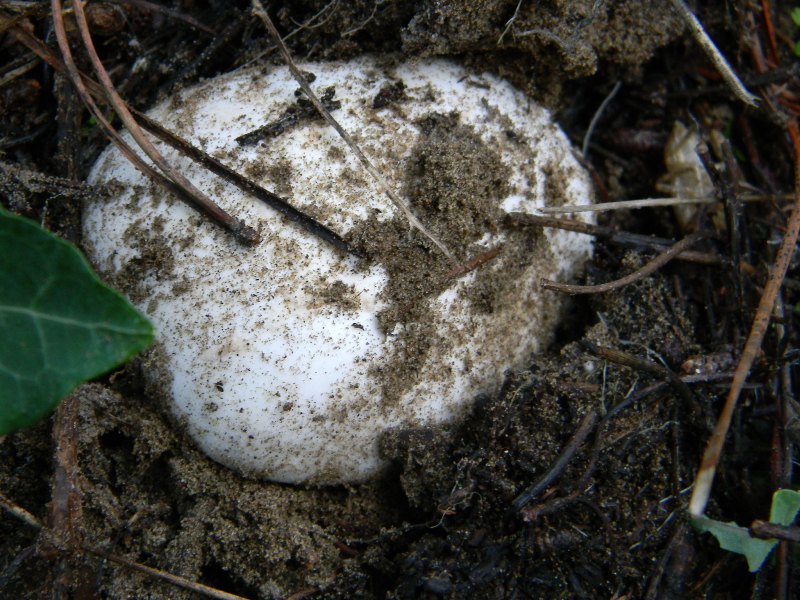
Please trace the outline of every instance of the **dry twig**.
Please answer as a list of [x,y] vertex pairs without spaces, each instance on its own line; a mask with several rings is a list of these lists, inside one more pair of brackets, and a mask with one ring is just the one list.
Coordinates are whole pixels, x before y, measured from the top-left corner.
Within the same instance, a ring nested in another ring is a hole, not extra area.
[[716,426],[710,438],[697,474],[689,507],[690,514],[694,516],[702,516],[705,510],[724,443],[738,400],[750,370],[754,362],[769,324],[773,307],[793,254],[800,230],[800,134],[796,120],[789,121],[788,128],[794,146],[795,160],[795,204],[766,286],[760,300],[753,323],[725,403]]
[[[113,84],[96,51],[88,29],[88,24],[80,2],[72,4],[81,37],[108,101],[142,150],[174,184],[185,190],[196,206],[233,234],[239,241],[247,245],[255,245],[260,240],[257,231],[240,220],[232,216],[222,209],[180,173],[172,167],[144,134],[127,107],[124,101],[115,90]],[[61,26],[57,28],[59,45],[63,52],[71,56],[62,17],[63,13],[60,0],[51,0],[54,22],[61,20]],[[75,75],[70,69],[77,87],[80,76],[75,68]]]
[[566,293],[571,295],[603,293],[626,286],[653,273],[695,243],[705,236],[701,233],[695,233],[687,236],[662,253],[639,269],[628,275],[617,280],[597,285],[577,285],[561,283],[541,278],[541,287],[545,289]]
[[[561,229],[591,235],[599,239],[604,239],[616,244],[629,247],[644,247],[652,250],[663,251],[675,243],[674,240],[617,230],[611,227],[593,224],[573,219],[559,219],[515,212],[506,215],[504,223],[507,227],[543,227]],[[716,254],[687,250],[683,250],[675,259],[707,265],[718,265],[724,262],[722,257]]]
[[[79,549],[97,556],[103,559],[111,561],[130,569],[142,572],[181,588],[196,592],[210,598],[221,600],[247,600],[246,598],[210,587],[167,572],[156,569],[104,551],[85,542],[80,542]],[[54,539],[53,531],[47,527],[34,516],[17,505],[0,492],[0,508],[34,528],[39,530],[46,539]]]
[[519,510],[543,491],[562,473],[585,440],[594,429],[599,417],[597,411],[591,410],[585,416],[569,441],[566,445],[550,470],[535,483],[530,486],[517,496],[513,502],[514,509]]

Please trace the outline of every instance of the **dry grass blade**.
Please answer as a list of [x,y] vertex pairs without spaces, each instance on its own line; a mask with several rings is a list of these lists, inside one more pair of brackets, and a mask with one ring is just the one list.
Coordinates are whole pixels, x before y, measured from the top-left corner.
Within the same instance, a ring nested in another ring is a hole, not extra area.
[[333,127],[339,135],[357,157],[365,169],[376,182],[397,209],[401,211],[412,226],[418,230],[432,243],[451,260],[455,261],[454,257],[444,244],[426,228],[410,209],[392,190],[387,181],[363,153],[351,137],[332,116],[309,86],[304,77],[294,62],[288,49],[270,18],[259,0],[252,0],[252,13],[261,19],[276,43],[294,77],[316,109],[329,125]]
[[712,197],[704,198],[685,198],[672,197],[668,198],[648,198],[599,203],[590,205],[565,205],[554,207],[546,207],[538,208],[537,211],[544,214],[562,214],[584,212],[599,212],[615,210],[673,206],[691,204],[714,204],[720,201],[716,198]]
[[584,137],[581,149],[581,153],[584,158],[586,157],[594,130],[602,115],[621,88],[622,84],[622,81],[617,81],[609,94],[604,99],[593,116],[588,127]]
[[693,36],[715,66],[735,96],[745,103],[751,106],[758,106],[758,98],[747,90],[736,75],[728,62],[705,31],[701,23],[688,7],[683,0],[672,0],[673,5],[687,24]]
[[[169,165],[161,154],[144,134],[122,99],[116,91],[110,78],[95,50],[84,11],[80,3],[75,3],[73,7],[76,20],[84,45],[109,102],[137,143],[147,155],[171,181],[182,188],[189,194],[196,206],[233,234],[242,244],[253,245],[259,242],[259,235],[255,230],[223,210],[197,188],[181,174]],[[51,0],[54,17],[62,14],[60,0]]]
[[[647,198],[600,203],[588,205],[564,205],[556,207],[546,207],[538,208],[537,211],[544,214],[560,214],[586,212],[598,212],[628,209],[635,209],[684,205],[696,205],[717,204],[721,202],[715,197],[696,197],[692,198],[674,197],[666,197],[664,198]],[[738,199],[744,202],[754,202],[766,200],[775,200],[792,199],[793,195],[746,194],[742,194]]]
[[766,332],[774,305],[793,254],[800,230],[800,132],[796,121],[790,121],[788,128],[794,146],[795,160],[795,204],[766,286],[762,295],[746,342],[724,406],[714,430],[709,439],[700,467],[696,476],[692,495],[689,506],[690,515],[702,516],[705,510],[724,443],[738,400]]
[[39,529],[43,528],[41,521],[32,514],[14,503],[1,492],[0,493],[0,507],[16,518],[30,526]]

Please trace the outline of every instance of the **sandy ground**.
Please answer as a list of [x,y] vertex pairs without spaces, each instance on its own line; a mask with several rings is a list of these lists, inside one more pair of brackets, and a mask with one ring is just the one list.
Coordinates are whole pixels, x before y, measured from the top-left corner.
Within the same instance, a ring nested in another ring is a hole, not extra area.
[[[640,598],[655,581],[659,597],[684,597],[711,567],[714,544],[688,536],[680,510],[714,411],[711,401],[725,391],[708,384],[693,405],[652,375],[612,366],[592,356],[580,342],[588,341],[662,359],[677,370],[685,359],[714,345],[695,330],[705,326],[701,304],[683,291],[708,275],[701,267],[682,265],[612,294],[577,300],[554,348],[532,360],[530,367],[510,374],[501,395],[479,398],[468,421],[448,428],[399,431],[385,437],[381,447],[394,466],[382,479],[364,485],[306,489],[247,479],[209,461],[173,423],[166,410],[145,388],[141,372],[157,367],[157,353],[143,356],[103,380],[83,386],[69,399],[78,415],[77,458],[82,509],[78,536],[102,550],[249,598]],[[409,56],[446,55],[505,76],[533,97],[552,106],[573,132],[584,132],[594,111],[617,79],[638,90],[617,106],[616,122],[639,119],[637,111],[660,111],[665,131],[675,106],[646,96],[666,91],[658,70],[675,57],[695,54],[668,2],[556,0],[544,2],[434,0],[414,3],[358,1],[351,3],[300,2],[271,8],[284,32],[319,13],[314,25],[299,30],[292,41],[293,52],[320,60],[393,50]],[[37,541],[37,533],[0,513],[0,574],[0,597],[49,598],[53,589],[73,588],[75,598],[192,598],[198,596],[79,551],[30,556],[14,572],[3,570]],[[54,471],[50,421],[0,442],[0,491],[46,521]],[[513,504],[518,495],[548,472],[581,425],[594,424],[564,472],[521,510]],[[644,195],[654,184],[624,172],[625,161],[596,157],[611,197]],[[588,281],[612,279],[643,264],[642,254],[605,251],[588,270]],[[106,42],[111,46],[137,28],[183,27],[164,16],[140,10]],[[241,53],[247,59],[270,45],[257,24],[246,19]],[[649,233],[674,233],[674,227],[621,216],[616,224]],[[717,589],[736,597],[730,572],[744,577],[741,568],[717,562]],[[59,212],[60,231],[75,232],[76,209]],[[611,409],[650,386],[656,390],[609,417]],[[660,156],[653,154],[642,172],[658,172]],[[209,42],[205,38],[192,52],[199,55]],[[669,211],[652,214],[669,222]]]

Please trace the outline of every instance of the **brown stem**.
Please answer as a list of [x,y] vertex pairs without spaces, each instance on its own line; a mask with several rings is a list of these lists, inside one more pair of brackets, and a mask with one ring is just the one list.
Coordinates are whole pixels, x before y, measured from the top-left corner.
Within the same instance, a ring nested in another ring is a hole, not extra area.
[[541,279],[541,287],[545,289],[566,293],[571,295],[603,293],[623,287],[641,279],[655,272],[686,249],[704,237],[702,233],[695,233],[687,236],[649,262],[641,268],[628,275],[617,280],[597,285],[576,285],[560,283],[545,279]]

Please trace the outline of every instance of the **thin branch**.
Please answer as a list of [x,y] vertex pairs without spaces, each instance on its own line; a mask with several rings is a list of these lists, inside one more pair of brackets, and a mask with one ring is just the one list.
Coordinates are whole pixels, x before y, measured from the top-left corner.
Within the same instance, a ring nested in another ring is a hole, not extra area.
[[797,121],[789,121],[788,128],[794,146],[795,158],[795,204],[766,286],[760,300],[750,333],[744,347],[724,406],[715,428],[710,437],[696,478],[689,506],[691,516],[703,516],[706,507],[726,436],[740,395],[768,327],[775,301],[792,258],[800,229],[800,133]]
[[176,575],[135,562],[123,557],[105,552],[97,548],[84,544],[82,549],[99,557],[121,565],[132,570],[138,571],[171,584],[175,586],[201,594],[207,597],[222,600],[248,600],[241,596],[225,592],[190,580],[180,576]]
[[460,277],[483,265],[496,257],[500,253],[501,249],[500,247],[495,247],[474,257],[470,260],[454,268],[445,275],[445,278],[450,279]]
[[[96,51],[91,37],[83,8],[80,2],[75,2],[73,7],[79,31],[90,60],[111,105],[139,146],[167,177],[191,194],[192,198],[198,207],[235,236],[237,240],[246,245],[255,245],[260,241],[258,232],[222,209],[180,173],[172,167],[144,134],[115,88]],[[54,12],[61,9],[61,0],[51,0]]]
[[144,114],[132,109],[133,114],[144,128],[161,140],[217,175],[233,184],[244,192],[253,196],[266,204],[292,222],[340,250],[358,256],[357,251],[345,240],[335,232],[305,213],[299,210],[285,199],[248,179],[215,158],[174,133],[169,131],[158,123]]
[[[629,247],[643,247],[658,251],[663,251],[675,243],[674,240],[617,230],[611,227],[593,224],[573,219],[560,219],[515,212],[506,215],[504,223],[507,227],[543,227],[561,229],[591,235],[599,239],[604,239],[616,244]],[[715,254],[688,250],[684,250],[674,258],[678,260],[709,265],[719,265],[725,262],[721,256]]]
[[[300,211],[287,201],[244,177],[182,138],[170,132],[155,121],[134,109],[130,109],[142,126],[151,133],[196,162],[250,194],[263,201],[295,223],[337,248],[358,256],[357,252],[340,236],[308,215]],[[191,205],[195,205],[188,194],[174,183],[142,160],[107,121],[94,102],[92,97],[105,102],[105,96],[99,84],[77,69],[68,46],[61,47],[63,61],[48,47],[24,30],[15,26],[11,31],[12,35],[58,72],[70,75],[84,102],[110,139],[137,169]]]
[[585,416],[571,438],[566,445],[550,470],[536,482],[527,488],[515,498],[512,504],[517,511],[522,508],[550,485],[565,469],[588,436],[594,429],[599,416],[595,410],[591,410]]
[[[585,205],[564,205],[556,207],[544,207],[535,209],[540,213],[549,214],[560,214],[586,212],[600,212],[612,210],[648,208],[698,204],[700,205],[721,203],[717,197],[695,197],[691,198],[679,197],[667,197],[665,198],[649,198],[618,201]],[[742,194],[740,200],[746,202],[755,202],[774,199],[776,200],[793,199],[794,195]]]
[[40,59],[36,58],[32,58],[27,60],[21,64],[10,69],[4,73],[0,79],[0,87],[6,85],[15,79],[23,75],[39,65]]
[[673,5],[678,11],[688,26],[693,36],[720,73],[735,96],[743,102],[754,107],[758,106],[758,97],[748,91],[739,79],[725,58],[708,35],[700,22],[687,6],[683,0],[671,0]]
[[[580,345],[599,358],[627,367],[659,377],[668,379],[677,392],[690,405],[694,400],[693,394],[685,381],[670,369],[663,365],[655,362],[643,359],[622,351],[597,345],[584,339]],[[611,412],[615,414],[619,412],[616,407]]]
[[75,63],[67,40],[60,0],[53,0],[53,24],[58,44],[62,54],[63,62],[59,61],[52,51],[38,40],[19,27],[12,28],[12,34],[54,68],[69,75],[79,95],[100,126],[125,157],[141,172],[163,187],[194,206],[195,204],[189,194],[179,186],[144,162],[108,121],[93,99],[92,94],[102,98],[103,94],[99,85],[81,73]]
[[603,293],[623,287],[651,274],[662,267],[686,249],[704,237],[703,233],[695,233],[687,236],[659,255],[641,268],[620,279],[597,285],[575,285],[561,283],[545,279],[541,279],[541,287],[545,289],[566,293],[571,295]]
[[796,543],[800,542],[800,527],[794,526],[786,526],[761,520],[756,520],[749,526],[749,531],[752,537],[763,539],[777,539]]
[[325,108],[320,100],[313,91],[293,60],[289,51],[272,21],[259,0],[252,0],[252,13],[261,19],[268,31],[273,37],[287,65],[298,83],[320,114],[336,131],[349,147],[359,160],[364,168],[377,183],[396,208],[402,212],[412,227],[418,230],[451,260],[455,261],[454,257],[444,244],[430,232],[413,213],[409,207],[394,193],[386,180],[363,153],[351,137],[332,116]]
[[377,11],[378,6],[381,0],[374,0],[372,9],[370,14],[366,19],[356,26],[346,31],[341,34],[342,37],[349,37],[360,31],[366,27],[366,25],[372,21]]
[[[127,568],[145,573],[149,575],[167,582],[178,587],[199,593],[211,598],[222,600],[247,600],[246,598],[197,583],[182,577],[141,564],[120,556],[108,553],[87,543],[81,543],[80,549],[95,555],[101,558],[115,562]],[[34,516],[13,502],[0,492],[0,506],[13,516],[40,531],[42,535],[52,537],[53,532]]]

